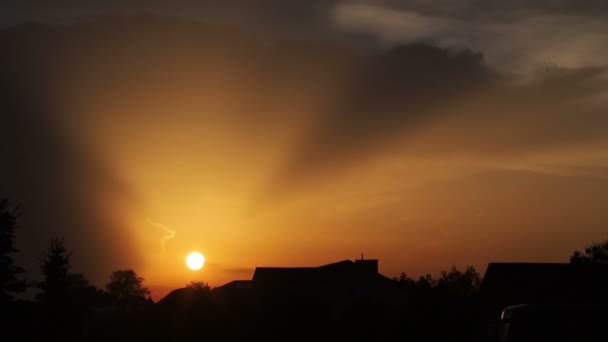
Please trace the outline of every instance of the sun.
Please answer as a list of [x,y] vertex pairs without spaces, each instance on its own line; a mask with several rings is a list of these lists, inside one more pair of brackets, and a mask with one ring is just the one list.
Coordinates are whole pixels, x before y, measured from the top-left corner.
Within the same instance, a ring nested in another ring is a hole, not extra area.
[[199,270],[204,266],[205,260],[204,256],[201,253],[197,252],[191,252],[186,258],[186,265],[192,270]]

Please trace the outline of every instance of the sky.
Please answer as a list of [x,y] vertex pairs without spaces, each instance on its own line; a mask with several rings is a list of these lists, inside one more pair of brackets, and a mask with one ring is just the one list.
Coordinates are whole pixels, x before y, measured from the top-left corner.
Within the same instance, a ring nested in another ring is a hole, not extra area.
[[[606,74],[608,7],[604,1],[449,1],[445,0],[377,1],[318,0],[184,1],[7,1],[0,8],[0,41],[5,52],[0,57],[0,121],[0,195],[21,206],[17,261],[27,269],[30,280],[40,278],[39,259],[52,236],[62,236],[72,255],[73,269],[102,287],[114,269],[134,268],[157,298],[196,279],[218,286],[234,279],[250,279],[256,266],[314,266],[363,256],[380,259],[380,272],[390,277],[406,272],[410,277],[473,264],[482,273],[489,261],[566,262],[574,250],[607,237],[608,214],[603,205],[608,198],[608,79]],[[205,254],[206,266],[196,273],[187,269],[183,260],[193,249]]]

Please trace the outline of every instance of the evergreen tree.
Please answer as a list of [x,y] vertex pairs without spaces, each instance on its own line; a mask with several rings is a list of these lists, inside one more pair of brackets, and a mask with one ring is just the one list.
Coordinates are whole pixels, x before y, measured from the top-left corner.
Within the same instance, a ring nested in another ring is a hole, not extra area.
[[38,298],[41,301],[51,305],[58,305],[67,300],[69,294],[70,280],[68,276],[71,268],[70,262],[71,252],[68,252],[64,245],[63,239],[55,237],[51,239],[50,244],[45,253],[42,259],[41,270],[45,279],[39,283],[39,287],[42,291]]
[[17,220],[19,216],[19,212],[18,208],[11,209],[7,198],[0,200],[0,303],[4,303],[13,299],[13,295],[25,290],[25,282],[17,277],[25,271],[22,268],[15,265],[12,255],[17,252],[15,245],[15,232],[18,227]]

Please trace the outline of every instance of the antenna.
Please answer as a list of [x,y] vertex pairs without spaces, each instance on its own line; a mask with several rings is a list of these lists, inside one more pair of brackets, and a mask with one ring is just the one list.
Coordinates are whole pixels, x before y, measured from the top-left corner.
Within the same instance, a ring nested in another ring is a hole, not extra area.
[[361,253],[361,260],[364,260],[364,255],[365,254]]

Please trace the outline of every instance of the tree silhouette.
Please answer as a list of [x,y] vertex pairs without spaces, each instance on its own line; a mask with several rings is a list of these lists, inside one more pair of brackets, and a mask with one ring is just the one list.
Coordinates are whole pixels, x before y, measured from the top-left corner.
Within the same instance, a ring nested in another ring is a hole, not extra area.
[[18,228],[17,221],[19,214],[18,208],[9,209],[9,201],[3,198],[0,202],[0,304],[13,299],[13,294],[23,291],[25,288],[25,283],[17,276],[25,271],[20,267],[16,266],[11,255],[18,250],[14,247],[15,241],[15,230]]
[[481,283],[481,278],[473,266],[468,266],[464,272],[462,272],[453,265],[450,271],[442,271],[441,276],[437,281],[437,288],[444,289],[449,292],[460,295],[474,295],[477,291]]
[[429,273],[424,276],[420,276],[418,280],[416,282],[416,286],[418,286],[420,288],[427,288],[429,289],[435,286],[436,284],[436,282]]
[[93,285],[80,273],[70,273],[68,276],[68,282],[70,299],[74,307],[84,308],[99,305],[106,305],[110,301],[109,294]]
[[39,300],[52,305],[59,305],[68,298],[70,284],[69,273],[71,266],[70,262],[71,252],[68,252],[64,245],[63,238],[52,237],[50,244],[42,258],[41,270],[45,279],[37,285],[43,291],[38,297]]
[[398,276],[400,277],[394,277],[393,280],[397,282],[400,286],[409,287],[415,286],[416,283],[415,282],[413,279],[409,278],[405,272],[403,272]]
[[110,281],[106,286],[106,289],[112,297],[120,303],[136,301],[141,299],[145,300],[150,293],[150,291],[142,285],[144,278],[137,276],[134,270],[128,269],[130,270],[118,270],[113,272],[111,276]]
[[186,285],[186,288],[195,289],[195,290],[204,291],[209,291],[211,290],[210,286],[206,283],[201,281],[192,281]]
[[587,247],[583,252],[576,250],[571,257],[570,260],[571,263],[608,263],[608,238],[604,241],[600,242],[596,242]]

